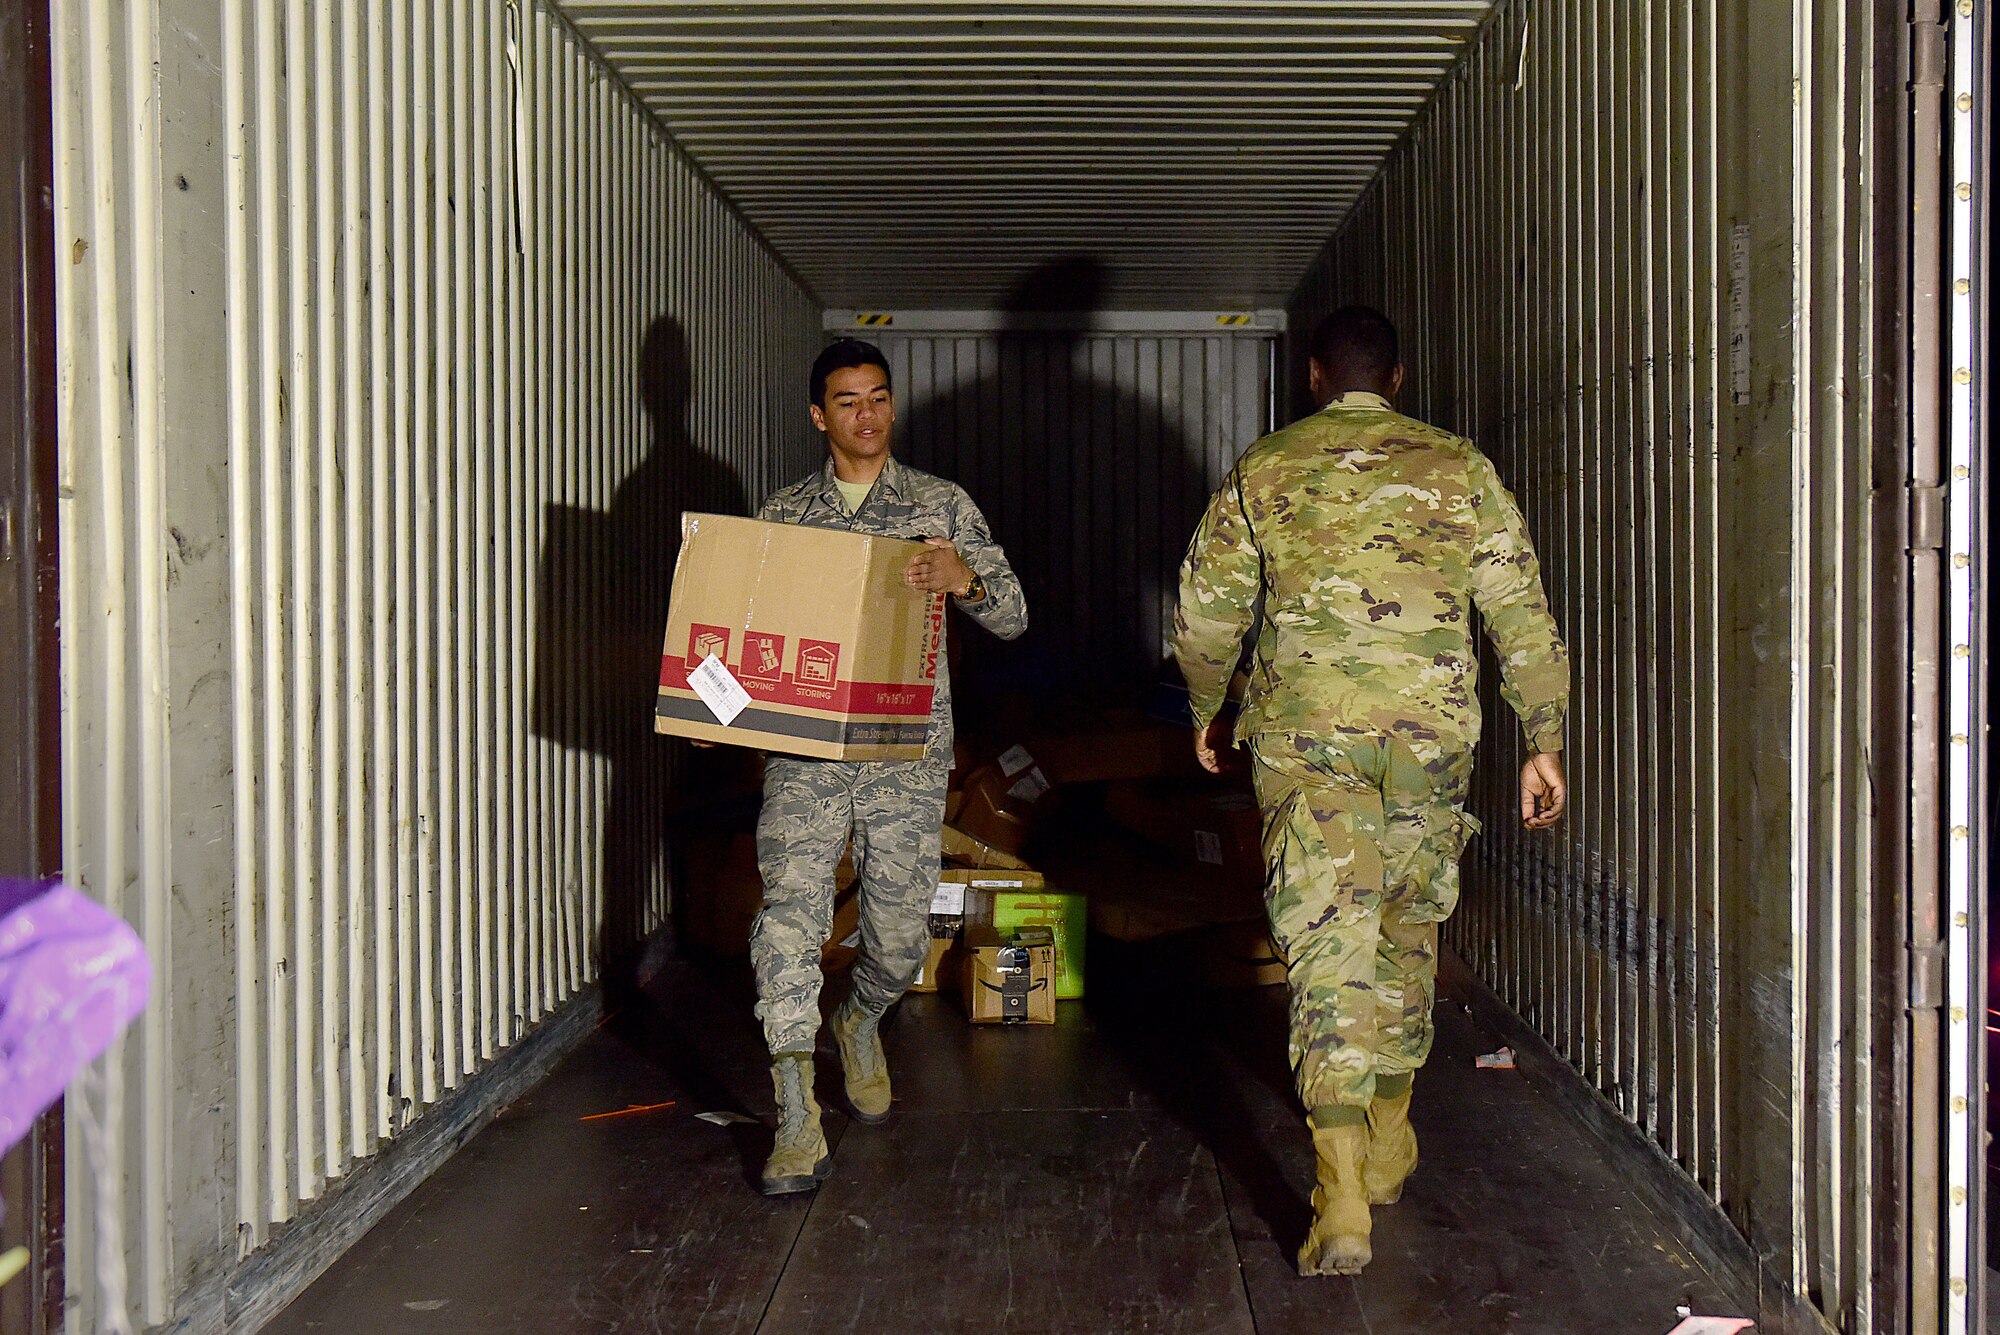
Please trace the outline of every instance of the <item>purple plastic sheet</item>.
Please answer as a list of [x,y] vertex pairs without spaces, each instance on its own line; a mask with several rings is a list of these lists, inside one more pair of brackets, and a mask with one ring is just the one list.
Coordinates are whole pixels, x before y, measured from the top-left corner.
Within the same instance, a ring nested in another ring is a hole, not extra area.
[[0,879],[0,1153],[24,1139],[35,1118],[55,1101],[78,1072],[109,1046],[116,1036],[145,1006],[150,970],[141,941],[129,925],[101,905],[63,884]]

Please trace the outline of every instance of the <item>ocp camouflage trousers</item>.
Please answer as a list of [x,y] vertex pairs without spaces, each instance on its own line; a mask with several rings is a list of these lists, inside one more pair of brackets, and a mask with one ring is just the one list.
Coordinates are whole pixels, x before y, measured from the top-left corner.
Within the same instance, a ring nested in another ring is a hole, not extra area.
[[1368,1106],[1378,1077],[1413,1073],[1431,1050],[1439,923],[1448,917],[1459,899],[1458,859],[1477,822],[1462,810],[1472,769],[1472,750],[1461,742],[1433,743],[1360,736],[1320,737],[1265,735],[1252,739],[1267,874],[1266,903],[1274,938],[1287,962],[1290,997],[1290,1055],[1301,1099],[1308,1110]]
[[756,1010],[772,1054],[812,1051],[820,1023],[821,952],[833,919],[835,871],[852,836],[860,905],[860,956],[852,972],[850,998],[867,1013],[880,1015],[913,983],[927,951],[927,914],[938,876],[940,836],[949,761],[932,758],[916,762],[831,762],[773,756],[768,761],[756,842],[765,900],[752,928],[751,953],[759,1000]]

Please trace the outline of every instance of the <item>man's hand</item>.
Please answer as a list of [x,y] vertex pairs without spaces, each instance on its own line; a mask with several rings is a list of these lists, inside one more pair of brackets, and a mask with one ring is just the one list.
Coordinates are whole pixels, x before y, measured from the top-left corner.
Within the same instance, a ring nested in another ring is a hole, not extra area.
[[1530,756],[1523,769],[1520,782],[1521,814],[1524,827],[1530,830],[1548,829],[1556,825],[1566,812],[1567,786],[1560,752],[1543,752]]
[[1208,773],[1220,775],[1225,767],[1224,753],[1231,748],[1231,742],[1223,720],[1219,716],[1205,727],[1194,729],[1194,747],[1197,760]]
[[925,538],[926,550],[914,556],[906,569],[905,580],[909,587],[923,592],[961,594],[971,585],[974,573],[959,555],[951,541],[941,537]]

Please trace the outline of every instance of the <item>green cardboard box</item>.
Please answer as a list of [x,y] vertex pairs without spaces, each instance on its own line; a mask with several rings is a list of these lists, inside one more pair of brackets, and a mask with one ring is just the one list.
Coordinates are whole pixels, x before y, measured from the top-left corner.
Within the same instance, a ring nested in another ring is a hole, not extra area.
[[1027,927],[1047,927],[1054,935],[1056,959],[1056,996],[1059,1000],[1078,999],[1085,994],[1085,940],[1088,917],[1084,895],[1045,890],[993,890],[993,894],[992,924],[1003,934]]

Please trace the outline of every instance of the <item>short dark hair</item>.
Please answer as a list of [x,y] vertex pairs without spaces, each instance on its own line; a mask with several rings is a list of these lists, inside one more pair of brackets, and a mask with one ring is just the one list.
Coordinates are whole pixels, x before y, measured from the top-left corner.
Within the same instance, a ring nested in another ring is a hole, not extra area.
[[887,383],[891,375],[888,362],[879,347],[859,339],[841,338],[823,349],[813,363],[810,378],[810,402],[823,407],[828,379],[835,371],[869,366],[880,367]]
[[1401,360],[1396,329],[1391,321],[1377,309],[1360,305],[1349,305],[1337,309],[1323,319],[1312,332],[1308,353],[1328,377],[1340,384],[1370,383],[1387,384]]

